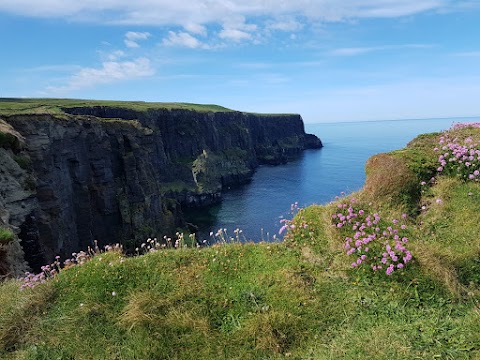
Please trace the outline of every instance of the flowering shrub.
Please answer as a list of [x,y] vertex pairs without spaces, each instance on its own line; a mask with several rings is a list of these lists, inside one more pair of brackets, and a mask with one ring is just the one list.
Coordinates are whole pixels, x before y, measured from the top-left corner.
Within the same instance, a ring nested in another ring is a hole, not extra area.
[[[440,154],[438,158],[439,166],[436,170],[440,173],[457,176],[465,180],[476,181],[478,182],[480,178],[480,144],[473,141],[471,137],[462,140],[456,139],[458,138],[451,139],[447,133],[440,138],[439,145],[440,146],[433,149]],[[454,127],[464,126],[466,124],[456,124]]]
[[480,128],[480,122],[475,122],[473,123],[455,123],[451,128],[451,130],[456,130],[470,127],[479,128]]
[[60,261],[60,256],[56,256],[55,260],[52,264],[46,265],[41,267],[41,272],[37,274],[28,272],[20,279],[22,282],[21,289],[31,288],[44,283],[48,280],[54,278],[62,269],[77,265],[81,266],[91,259],[94,255],[102,252],[117,251],[122,251],[122,246],[119,244],[105,246],[103,251],[100,250],[95,240],[95,247],[91,248],[89,247],[87,252],[83,251],[76,253],[72,253],[72,258],[64,260],[63,265]]
[[[96,240],[93,248],[89,247],[87,251],[81,251],[77,253],[73,253],[71,258],[65,260],[62,265],[59,255],[55,257],[55,261],[49,265],[41,266],[41,272],[37,274],[28,272],[20,279],[22,282],[21,289],[32,288],[53,278],[63,269],[73,266],[82,266],[96,255],[106,252],[123,252],[123,248],[121,244],[107,245],[102,249],[99,248]],[[183,233],[177,232],[175,239],[165,236],[161,239],[153,238],[149,238],[138,247],[136,247],[133,255],[142,255],[167,249],[183,249],[192,246],[199,248],[208,244],[207,239],[202,242],[198,242],[194,234],[190,234],[187,242]],[[215,234],[211,232],[212,243],[217,244],[225,244],[228,242],[241,242],[241,236],[244,240],[243,231],[239,229],[234,230],[235,237],[228,236],[226,229],[221,229]],[[124,258],[121,258],[122,263]]]
[[284,232],[289,229],[293,229],[292,230],[296,228],[296,226],[293,222],[293,219],[295,216],[301,209],[298,204],[298,202],[293,203],[295,204],[291,204],[290,213],[292,215],[292,219],[283,218],[279,221],[282,225],[280,229],[279,230],[279,235],[280,235]]
[[406,247],[408,240],[405,233],[407,227],[404,221],[407,217],[406,213],[402,215],[402,221],[394,219],[390,222],[383,221],[378,213],[370,214],[366,211],[362,209],[356,209],[356,201],[353,197],[349,202],[345,202],[338,204],[338,213],[332,215],[333,225],[346,234],[345,239],[344,248],[347,254],[355,258],[351,266],[355,268],[364,264],[370,267],[375,272],[384,270],[387,275],[391,275],[393,272],[404,268],[406,264],[412,260],[412,255]]
[[[237,243],[246,242],[246,238],[243,234],[243,230],[237,228],[233,231],[235,236],[230,236],[226,228],[222,228],[215,232],[210,232],[210,244],[215,245],[213,244],[218,244]],[[203,240],[202,243],[197,244],[197,249],[203,245],[207,245],[208,244],[207,240]]]
[[[304,210],[298,206],[298,202],[291,205],[290,212],[291,218],[282,218],[280,221],[281,227],[279,230],[279,235],[285,234],[283,238],[283,242],[291,242],[295,243],[307,241],[309,245],[313,245],[316,241],[316,237],[314,233],[314,227],[310,226],[305,217],[305,213],[301,210]],[[275,234],[274,239],[275,241]]]

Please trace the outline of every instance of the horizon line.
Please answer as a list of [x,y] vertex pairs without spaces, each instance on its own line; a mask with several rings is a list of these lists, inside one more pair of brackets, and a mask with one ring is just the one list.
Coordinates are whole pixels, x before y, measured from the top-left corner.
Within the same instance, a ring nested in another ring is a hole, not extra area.
[[472,119],[477,118],[480,122],[480,115],[475,116],[470,116],[438,117],[416,118],[411,118],[389,119],[366,120],[357,120],[335,121],[319,122],[305,123],[305,125],[310,124],[335,124],[343,123],[378,122],[386,122],[403,121],[407,121],[420,120],[418,121],[433,120],[464,119]]

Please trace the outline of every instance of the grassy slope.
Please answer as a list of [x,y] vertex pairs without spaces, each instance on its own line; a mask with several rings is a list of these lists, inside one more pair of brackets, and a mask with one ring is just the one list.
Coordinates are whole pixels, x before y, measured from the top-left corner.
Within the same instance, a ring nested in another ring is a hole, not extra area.
[[139,257],[122,259],[122,255],[114,252],[98,255],[85,265],[64,270],[53,280],[32,290],[19,291],[17,282],[8,282],[0,286],[0,357],[16,359],[195,359],[331,359],[343,358],[402,359],[428,358],[461,359],[480,359],[480,226],[478,222],[480,207],[480,185],[440,176],[436,183],[421,190],[420,181],[430,179],[436,156],[432,149],[439,135],[421,136],[406,149],[371,159],[367,165],[368,178],[364,190],[354,195],[359,207],[380,213],[384,219],[399,218],[402,213],[408,212],[409,244],[415,259],[403,269],[388,277],[382,273],[375,274],[363,267],[352,269],[342,246],[344,235],[330,224],[338,205],[313,206],[301,211],[294,220],[296,226],[281,244],[230,244],[201,249],[165,250]]

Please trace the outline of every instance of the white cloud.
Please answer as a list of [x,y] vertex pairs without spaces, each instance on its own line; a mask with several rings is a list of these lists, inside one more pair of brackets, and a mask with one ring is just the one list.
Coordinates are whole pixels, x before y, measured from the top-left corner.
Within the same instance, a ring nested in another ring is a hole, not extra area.
[[80,89],[90,87],[97,85],[146,77],[154,75],[155,71],[151,66],[150,60],[145,58],[138,58],[133,60],[120,62],[118,61],[106,61],[102,63],[101,67],[97,68],[92,68],[86,67],[81,69],[75,73],[67,80],[67,84],[63,86],[53,86],[46,88],[50,93],[61,94],[66,93]]
[[250,33],[240,30],[231,28],[227,28],[220,31],[219,36],[222,39],[237,41],[237,42],[243,40],[248,40],[252,39],[252,35]]
[[202,42],[193,36],[188,33],[184,32],[180,32],[168,31],[168,37],[164,38],[162,42],[166,46],[174,46],[192,48],[192,49],[199,48],[208,48],[208,45]]
[[357,7],[353,6],[350,8],[351,15],[347,17],[371,18],[387,18],[403,16],[424,12],[429,10],[442,8],[448,1],[436,0],[408,1],[394,1],[384,0],[382,1],[366,1],[364,6],[361,5]]
[[189,32],[195,34],[202,36],[207,36],[207,30],[205,26],[199,24],[192,23],[184,25],[184,29]]
[[116,23],[159,26],[170,25],[177,25],[184,26],[189,31],[186,24],[194,24],[203,25],[211,23],[220,24],[226,19],[238,16],[276,18],[283,16],[300,16],[315,20],[330,21],[337,21],[350,18],[374,18],[407,16],[426,11],[456,8],[469,2],[454,0],[361,0],[302,0],[290,1],[266,0],[262,1],[254,0],[198,0],[194,1],[180,0],[175,1],[167,0],[137,0],[133,2],[129,0],[41,0],[1,0],[0,5],[0,12],[7,12],[20,15],[36,17],[53,17],[107,23]]
[[115,61],[122,57],[126,56],[125,52],[121,50],[116,50],[112,52],[107,54],[106,57],[107,60],[110,61]]
[[[246,20],[244,16],[233,16],[228,18],[223,24],[223,29],[218,33],[219,38],[226,40],[231,40],[237,42],[244,40],[253,40],[255,36],[251,35],[258,30],[258,25],[250,23],[246,23]],[[258,41],[258,37],[254,39]]]
[[[314,30],[325,23],[368,18],[390,18],[410,16],[426,12],[468,11],[476,0],[304,0],[287,1],[271,0],[134,0],[15,0],[0,0],[0,11],[23,16],[60,19],[68,21],[78,21],[100,23],[104,25],[126,25],[164,27],[175,30],[163,41],[167,45],[186,46],[192,48],[214,48],[225,45],[228,41],[238,42],[247,41],[258,44],[263,42],[271,33],[280,31],[294,33],[307,26]],[[132,31],[125,35],[124,43],[129,48],[138,48],[141,41],[150,37],[149,33]],[[207,40],[208,29],[219,27],[219,31],[210,31],[211,35]],[[197,37],[205,37],[201,42]]]
[[141,46],[138,43],[138,41],[148,39],[151,35],[150,33],[146,32],[136,32],[130,31],[125,34],[124,44],[129,48],[137,48]]
[[269,30],[275,30],[289,32],[293,32],[301,30],[304,26],[305,25],[298,21],[294,18],[284,18],[280,19],[276,19],[272,20],[267,23],[266,28]]

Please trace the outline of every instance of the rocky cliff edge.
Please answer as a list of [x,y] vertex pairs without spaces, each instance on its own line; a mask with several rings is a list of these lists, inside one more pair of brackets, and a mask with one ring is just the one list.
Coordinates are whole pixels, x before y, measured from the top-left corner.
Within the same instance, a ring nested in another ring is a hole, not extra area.
[[0,216],[4,227],[11,228],[23,246],[25,257],[31,267],[36,268],[52,260],[56,254],[65,256],[92,245],[94,238],[102,244],[121,242],[129,246],[135,246],[136,239],[172,233],[185,225],[181,208],[205,206],[220,201],[223,187],[244,183],[250,179],[256,167],[261,164],[280,164],[292,159],[305,149],[322,147],[321,141],[314,135],[305,134],[303,122],[299,115],[261,115],[232,111],[223,108],[189,109],[184,106],[166,108],[142,103],[142,107],[113,104],[78,104],[60,99],[53,109],[54,100],[27,109],[15,107],[17,103],[10,101],[6,111],[0,100]]

